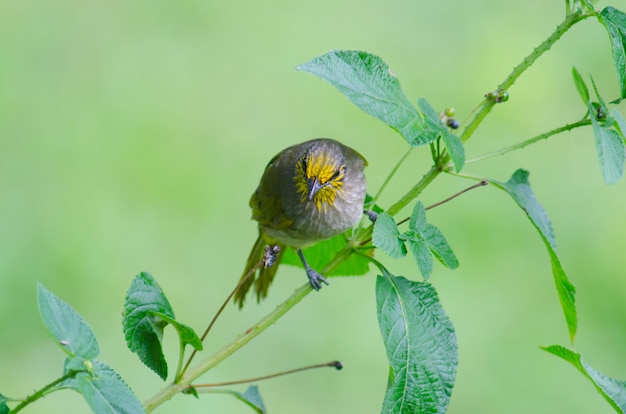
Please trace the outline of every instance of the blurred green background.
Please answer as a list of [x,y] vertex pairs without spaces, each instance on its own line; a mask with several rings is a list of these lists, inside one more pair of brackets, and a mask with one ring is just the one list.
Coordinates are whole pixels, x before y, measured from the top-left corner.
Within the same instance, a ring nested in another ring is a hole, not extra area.
[[[437,109],[454,105],[460,120],[554,29],[564,14],[564,2],[434,1],[233,1],[123,2],[3,0],[0,9],[0,393],[20,398],[54,379],[62,370],[63,353],[51,342],[39,319],[34,295],[38,280],[84,315],[100,340],[101,358],[117,370],[143,401],[165,385],[126,349],[120,323],[124,295],[134,274],[147,270],[161,283],[180,320],[201,331],[238,278],[257,231],[247,204],[267,161],[283,147],[314,137],[334,137],[357,149],[369,160],[368,181],[372,193],[407,148],[400,136],[354,107],[332,87],[293,67],[332,49],[362,49],[379,55],[392,67],[411,101],[423,95]],[[569,342],[553,284],[548,257],[536,232],[510,198],[494,188],[481,188],[429,213],[430,221],[440,227],[462,262],[456,272],[437,267],[431,280],[457,330],[460,356],[450,413],[612,413],[590,384],[568,364],[540,350],[537,346]],[[624,244],[626,184],[603,186],[590,127],[556,137],[516,153],[467,166],[466,172],[506,180],[517,167],[530,169],[533,188],[553,220],[561,261],[578,290],[579,332],[575,346],[589,364],[608,375],[626,379],[626,289]],[[313,294],[243,350],[205,376],[206,382],[228,381],[340,358],[346,367],[343,371],[319,370],[260,383],[262,396],[270,413],[379,413],[386,383],[387,365],[376,321],[373,272],[364,278],[333,278],[331,286]],[[584,75],[591,73],[608,101],[618,96],[607,33],[591,18],[575,27],[510,90],[511,101],[496,107],[467,147],[468,159],[581,118],[584,110],[570,78],[572,64]],[[283,267],[266,303],[251,303],[241,312],[230,305],[205,345],[209,351],[221,347],[306,281],[301,269]],[[157,412],[214,413],[251,413],[231,396],[202,396],[201,401],[178,396]],[[414,152],[381,202],[384,207],[406,191],[428,167],[427,150]],[[80,395],[69,391],[54,394],[30,407],[28,413],[88,412]],[[425,204],[437,202],[471,183],[443,176],[422,195]],[[420,279],[411,259],[394,262],[383,258],[394,273]],[[175,339],[166,331],[166,345],[172,371],[175,364]],[[624,11],[626,1],[610,3]]]

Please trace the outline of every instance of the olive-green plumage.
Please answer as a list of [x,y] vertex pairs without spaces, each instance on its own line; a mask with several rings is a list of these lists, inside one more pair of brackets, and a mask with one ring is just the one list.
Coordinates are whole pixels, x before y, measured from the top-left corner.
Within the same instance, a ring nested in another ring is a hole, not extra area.
[[[256,265],[263,256],[266,244],[280,246],[276,262],[280,261],[285,246],[295,248],[303,263],[312,286],[319,291],[322,282],[328,284],[321,275],[309,267],[302,253],[302,248],[344,232],[356,223],[362,215],[366,189],[364,170],[367,162],[358,152],[332,139],[318,138],[289,147],[277,154],[266,167],[258,187],[250,199],[252,218],[259,223],[259,236],[250,254],[242,278]],[[267,295],[268,288],[274,277],[277,267],[278,262],[273,266],[260,268],[254,283],[258,301]],[[242,306],[246,295],[253,283],[253,278],[249,278],[235,293],[235,302]]]

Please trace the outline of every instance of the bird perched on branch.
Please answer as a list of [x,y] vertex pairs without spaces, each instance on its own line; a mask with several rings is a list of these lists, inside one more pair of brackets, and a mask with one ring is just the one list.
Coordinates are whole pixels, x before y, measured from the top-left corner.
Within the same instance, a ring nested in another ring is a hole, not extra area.
[[355,224],[362,215],[366,189],[364,170],[367,162],[358,152],[332,139],[318,138],[289,147],[274,156],[266,167],[256,190],[250,200],[252,218],[259,223],[259,235],[248,258],[242,279],[255,267],[263,257],[267,246],[274,246],[267,251],[275,256],[266,260],[275,262],[274,266],[260,266],[255,277],[247,277],[235,294],[234,301],[242,308],[247,293],[253,284],[258,300],[267,295],[268,288],[274,277],[285,247],[294,248],[302,262],[312,287],[316,290],[328,283],[324,277],[309,266],[301,249],[344,232]]

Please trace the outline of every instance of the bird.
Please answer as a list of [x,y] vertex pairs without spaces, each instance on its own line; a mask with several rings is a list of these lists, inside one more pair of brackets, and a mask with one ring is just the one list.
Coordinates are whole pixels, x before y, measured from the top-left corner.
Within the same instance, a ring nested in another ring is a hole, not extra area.
[[[240,284],[234,295],[234,301],[241,308],[253,283],[258,302],[266,296],[286,247],[295,249],[302,263],[312,288],[319,291],[323,284],[329,285],[327,280],[308,264],[302,249],[342,233],[354,226],[362,216],[366,192],[366,181],[364,172],[367,162],[363,156],[355,150],[333,139],[327,138],[316,138],[286,148],[273,157],[265,168],[257,188],[252,195],[249,202],[253,219],[258,222],[259,234],[247,260]],[[260,267],[255,272],[254,278],[245,276],[256,267]],[[262,258],[266,262],[261,266],[257,265]]]

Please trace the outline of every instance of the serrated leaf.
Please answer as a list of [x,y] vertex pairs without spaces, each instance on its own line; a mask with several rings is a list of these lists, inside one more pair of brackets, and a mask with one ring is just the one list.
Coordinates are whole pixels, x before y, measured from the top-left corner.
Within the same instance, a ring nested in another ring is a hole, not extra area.
[[413,231],[420,233],[424,229],[428,223],[427,224],[426,211],[424,205],[419,200],[415,205],[410,216],[408,228]]
[[153,277],[145,271],[135,277],[127,293],[124,306],[125,312],[123,320],[123,328],[128,348],[138,356],[142,362],[160,376],[165,381],[168,370],[161,343],[164,328],[168,323],[153,313],[157,312],[168,316],[174,320],[174,313],[165,295]]
[[[347,239],[345,234],[340,234],[329,239],[319,242],[312,246],[302,249],[307,261],[312,268],[320,271],[335,255],[346,247],[347,243]],[[339,266],[329,274],[323,276],[350,276],[365,275],[369,270],[369,261],[360,255],[350,255],[348,259],[339,264]],[[295,253],[293,249],[286,249],[283,254],[281,263],[302,268],[302,263],[299,257]]]
[[389,381],[381,412],[385,414],[445,413],[455,381],[458,359],[456,338],[452,324],[441,306],[435,289],[428,283],[410,281],[402,277],[395,277],[383,268],[383,276],[377,276],[376,293],[378,319],[390,366]]
[[590,97],[588,88],[587,88],[586,84],[578,71],[576,67],[572,67],[572,74],[575,85],[578,92],[582,99],[586,107],[590,101]]
[[606,7],[599,13],[599,20],[606,28],[610,38],[611,42],[614,65],[618,76],[620,87],[620,95],[621,99],[626,98],[626,14],[612,7]]
[[71,306],[46,289],[40,282],[37,286],[37,301],[41,319],[60,347],[68,356],[89,359],[96,357],[99,353],[99,347],[95,335],[92,330],[79,313],[74,310]]
[[431,224],[428,224],[422,233],[424,237],[428,242],[431,251],[441,264],[451,269],[456,269],[459,264],[458,260],[441,231],[435,226]]
[[179,322],[165,314],[160,312],[153,311],[152,314],[153,315],[172,325],[173,328],[177,331],[183,345],[183,346],[190,345],[198,351],[201,351],[203,348],[201,340],[192,328],[186,325]]
[[418,106],[424,115],[427,127],[435,136],[434,140],[440,135],[453,163],[456,172],[460,172],[464,165],[465,161],[465,154],[463,144],[459,137],[451,133],[447,126],[442,122],[438,114],[424,98],[420,98],[418,101]]
[[405,232],[407,245],[413,256],[418,266],[420,272],[425,280],[428,280],[432,272],[434,263],[433,264],[433,259],[429,244],[420,233],[413,231]]
[[[409,230],[404,234],[408,241],[414,244],[409,246],[412,252],[424,279],[428,279],[432,270],[432,259],[431,255],[434,255],[440,263],[449,268],[454,269],[458,267],[458,260],[440,230],[435,226],[427,222],[425,206],[420,202],[417,202],[410,217],[409,224]],[[424,242],[428,248],[428,259],[422,245]]]
[[596,389],[617,412],[622,414],[626,413],[626,381],[614,379],[603,374],[597,371],[583,361],[580,354],[564,347],[559,345],[554,345],[546,347],[542,347],[544,350],[569,362],[580,372],[593,383]]
[[573,341],[577,330],[577,317],[575,303],[575,289],[573,285],[569,280],[561,264],[556,251],[556,243],[550,219],[541,205],[536,198],[530,186],[528,179],[529,172],[518,168],[507,182],[503,183],[495,180],[489,180],[493,185],[507,192],[522,209],[538,232],[540,236],[547,248],[551,261],[553,277],[561,305],[566,321],[571,342]]
[[95,414],[137,414],[146,413],[136,396],[118,374],[110,367],[106,364],[97,360],[93,360],[93,373],[83,372],[77,374],[76,379],[78,390],[83,396],[89,406]]
[[386,213],[380,213],[374,226],[372,240],[372,244],[393,258],[397,258],[404,257],[407,252],[406,247],[403,241],[400,237],[400,233],[394,219]]
[[310,73],[330,83],[336,88],[354,104],[367,113],[381,120],[398,132],[410,145],[421,145],[429,142],[436,138],[424,135],[425,129],[424,123],[416,109],[405,96],[396,77],[383,60],[377,56],[362,51],[340,50],[329,52],[300,65],[295,69]]
[[610,129],[610,126],[600,124],[595,116],[593,106],[589,103],[589,108],[591,115],[591,120],[596,144],[596,148],[605,184],[614,184],[620,181],[624,173],[626,151],[623,138],[616,130]]

